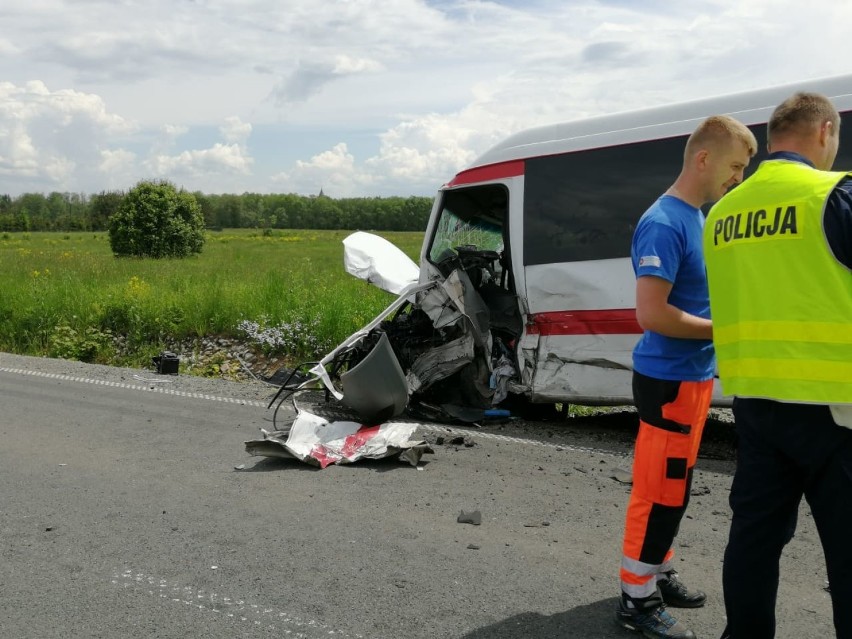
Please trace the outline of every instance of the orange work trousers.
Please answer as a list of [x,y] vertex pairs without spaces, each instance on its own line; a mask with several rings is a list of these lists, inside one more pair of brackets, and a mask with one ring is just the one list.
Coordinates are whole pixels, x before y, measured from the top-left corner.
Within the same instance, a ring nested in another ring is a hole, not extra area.
[[657,576],[671,569],[673,554],[672,545],[688,503],[695,464],[712,394],[713,380],[697,382],[661,380],[633,372],[633,392],[640,420],[634,455],[632,488],[627,510],[620,579],[623,592],[634,599],[643,599],[656,594]]

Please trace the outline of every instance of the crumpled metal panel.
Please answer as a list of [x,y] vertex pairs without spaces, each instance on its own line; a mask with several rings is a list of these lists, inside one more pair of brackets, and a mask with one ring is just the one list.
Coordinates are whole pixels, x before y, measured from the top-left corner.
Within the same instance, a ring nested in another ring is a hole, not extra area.
[[341,401],[356,412],[365,423],[377,424],[400,415],[405,409],[408,402],[409,390],[404,373],[391,347],[387,334],[382,334],[378,342],[363,360],[351,369],[343,373],[340,378],[343,396]]
[[532,368],[532,393],[534,401],[569,401],[575,403],[602,404],[632,404],[632,347],[638,336],[606,335],[583,335],[579,336],[540,336],[536,343],[535,350],[524,351]]
[[300,410],[288,430],[268,431],[261,429],[264,438],[245,442],[246,453],[257,456],[284,458],[294,458],[309,464],[324,468],[332,464],[347,464],[363,459],[377,459],[397,456],[414,466],[418,464],[423,454],[434,452],[425,441],[412,439],[418,424],[406,422],[387,422],[380,425],[367,426],[355,421],[332,421],[308,411]]
[[336,399],[340,400],[343,396],[331,381],[326,367],[339,352],[355,344],[366,336],[384,320],[389,315],[407,303],[409,297],[413,297],[417,294],[437,286],[437,282],[431,281],[422,283],[414,283],[406,287],[395,300],[368,324],[351,335],[323,358],[320,362],[310,369],[310,373],[316,376]]
[[436,286],[431,290],[425,293],[419,303],[420,309],[425,312],[432,322],[435,329],[439,330],[453,325],[461,319],[463,315],[452,301],[453,298],[461,299],[463,294],[460,283],[456,277],[453,282],[442,281],[440,286]]
[[428,388],[431,384],[452,374],[474,359],[474,339],[471,333],[467,332],[459,338],[437,347],[422,355],[413,363],[407,377],[409,388],[412,393]]

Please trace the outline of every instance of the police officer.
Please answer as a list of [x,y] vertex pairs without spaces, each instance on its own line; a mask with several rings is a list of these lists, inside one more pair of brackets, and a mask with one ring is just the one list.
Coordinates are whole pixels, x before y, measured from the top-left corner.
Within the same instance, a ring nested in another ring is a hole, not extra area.
[[734,396],[734,413],[739,440],[737,465],[730,496],[733,515],[723,570],[723,585],[728,624],[725,636],[735,639],[769,639],[775,636],[775,608],[779,577],[779,559],[803,495],[808,501],[819,533],[827,564],[837,638],[852,639],[852,421],[852,174],[830,171],[838,150],[840,117],[830,100],[819,94],[797,93],[775,108],[768,125],[768,157],[745,182],[725,196],[710,210],[703,235],[713,322],[713,336],[724,393]]

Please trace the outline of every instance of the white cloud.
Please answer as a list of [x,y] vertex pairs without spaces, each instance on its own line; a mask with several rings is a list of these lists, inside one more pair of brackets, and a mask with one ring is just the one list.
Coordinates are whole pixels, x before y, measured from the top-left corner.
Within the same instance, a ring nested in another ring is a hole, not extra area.
[[9,82],[0,82],[0,117],[13,118],[19,123],[26,123],[41,118],[47,118],[62,126],[68,126],[76,119],[88,121],[108,133],[127,133],[135,127],[132,123],[118,115],[109,113],[104,102],[99,96],[68,89],[52,91],[41,81],[30,81],[21,87]]
[[20,53],[20,49],[10,40],[4,37],[0,37],[0,55],[12,55]]
[[31,138],[27,133],[23,125],[12,123],[0,124],[0,175],[30,177],[36,176],[38,167],[38,155]]
[[0,174],[4,178],[0,186],[40,187],[45,190],[57,188],[75,188],[78,179],[91,170],[96,170],[101,153],[110,147],[110,138],[133,133],[135,124],[108,111],[102,99],[96,95],[70,90],[51,91],[42,81],[31,81],[21,86],[8,82],[0,83]]
[[129,151],[122,149],[117,150],[105,150],[101,151],[101,161],[98,167],[100,171],[106,174],[125,174],[132,169],[137,156]]
[[378,61],[367,58],[358,58],[343,54],[335,56],[334,60],[333,73],[337,75],[348,75],[369,72],[378,72],[384,69],[384,66]]
[[231,116],[225,119],[225,123],[220,128],[220,132],[226,141],[234,143],[245,144],[252,131],[252,125],[243,121],[237,116]]
[[177,124],[167,123],[160,126],[155,133],[150,134],[150,147],[147,155],[167,155],[175,148],[177,141],[189,131],[189,127]]
[[373,73],[383,70],[383,65],[375,60],[367,58],[358,58],[343,54],[339,54],[327,59],[300,59],[295,69],[274,87],[273,94],[277,104],[283,104],[306,100],[319,92],[324,86],[337,78],[365,73]]
[[[337,0],[320,4],[312,0],[225,0],[206,2],[75,0],[6,0],[0,10],[0,79],[0,158],[0,193],[65,188],[97,192],[118,180],[157,176],[187,180],[185,187],[213,192],[280,189],[360,195],[430,193],[499,139],[525,127],[846,72],[852,45],[843,28],[852,21],[852,5],[831,0],[698,0],[687,4],[661,0],[539,0],[529,3],[476,0]],[[264,150],[260,132],[277,131],[280,147]],[[316,130],[321,141],[312,141],[286,132]]]
[[168,178],[172,176],[183,177],[187,176],[194,177],[204,176],[211,179],[222,174],[236,174],[245,175],[249,174],[254,160],[245,154],[244,150],[237,144],[228,144],[216,143],[213,147],[206,149],[184,151],[176,155],[156,155],[148,159],[144,165],[158,177]]
[[173,140],[188,132],[188,127],[184,125],[164,124],[162,127],[162,132],[164,137]]
[[124,149],[111,150],[107,149],[101,151],[100,162],[97,167],[98,175],[97,188],[86,189],[90,192],[96,192],[116,190],[126,191],[144,177],[137,172],[138,158],[136,154]]
[[170,125],[163,127],[161,134],[148,157],[142,162],[142,166],[147,173],[165,179],[190,179],[204,182],[209,190],[217,192],[230,188],[240,191],[239,182],[242,177],[251,175],[254,160],[247,150],[246,143],[252,131],[252,124],[243,121],[237,116],[228,116],[219,127],[219,132],[225,142],[217,142],[208,148],[184,150],[178,153],[168,153],[178,138],[187,134],[189,130],[184,126]]
[[76,166],[74,162],[66,157],[53,155],[45,157],[42,164],[44,173],[52,182],[59,184],[66,184]]
[[296,162],[297,169],[305,171],[316,170],[324,172],[342,170],[351,170],[354,166],[354,160],[353,156],[349,154],[345,143],[341,143],[334,146],[331,150],[318,154],[306,162],[300,161]]
[[380,176],[387,185],[403,183],[417,184],[420,190],[431,186],[436,188],[446,181],[458,170],[476,158],[475,148],[487,146],[489,141],[496,141],[497,137],[494,133],[498,120],[485,117],[475,108],[469,108],[459,113],[453,118],[432,114],[407,121],[382,134],[379,154],[367,160],[366,165],[373,175]]
[[273,182],[279,185],[286,191],[313,194],[322,191],[335,197],[354,196],[364,192],[363,188],[368,186],[374,179],[357,169],[354,156],[350,154],[345,143],[338,143],[330,149],[320,153],[305,161],[297,161],[291,171],[278,174],[272,178]]
[[[519,56],[509,72],[484,78],[473,84],[469,103],[453,112],[410,115],[381,135],[380,152],[362,163],[383,187],[397,190],[401,183],[423,192],[440,185],[497,141],[518,130],[532,126],[737,91],[813,77],[814,62],[823,70],[817,76],[844,72],[845,56],[833,59],[837,52],[851,49],[841,28],[820,36],[824,18],[809,5],[809,9],[795,8],[801,21],[794,25],[783,22],[784,8],[766,1],[747,5],[714,2],[709,13],[694,16],[646,14],[627,5],[617,8],[573,4],[564,8],[576,18],[562,22],[559,9],[551,17],[552,26],[526,15],[527,34],[533,34],[540,44],[523,51],[512,43],[506,31],[497,30],[497,45]],[[766,41],[786,41],[794,34],[811,34],[827,46],[815,56],[804,56],[798,47],[784,46],[775,54],[785,62],[777,67],[767,59]],[[841,9],[835,6],[830,11],[836,21],[852,19],[852,8]],[[557,35],[557,24],[572,25]],[[527,36],[522,34],[523,47],[528,47]]]

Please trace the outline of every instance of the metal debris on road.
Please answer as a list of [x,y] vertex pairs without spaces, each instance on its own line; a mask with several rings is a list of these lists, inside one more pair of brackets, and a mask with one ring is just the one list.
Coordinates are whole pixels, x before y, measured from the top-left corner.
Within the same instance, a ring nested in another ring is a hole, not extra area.
[[620,483],[627,484],[633,484],[632,470],[627,470],[620,467],[617,467],[612,471],[611,478]]
[[463,509],[457,517],[457,523],[468,523],[477,526],[481,524],[481,513],[478,509],[470,512],[465,512]]
[[369,425],[354,421],[330,421],[320,416],[300,409],[289,429],[272,431],[261,430],[264,438],[245,442],[245,449],[250,455],[298,459],[306,463],[324,468],[332,464],[347,464],[362,459],[377,459],[397,456],[413,466],[417,466],[423,454],[434,452],[426,441],[410,439],[419,424],[406,422],[387,422],[375,425]]

